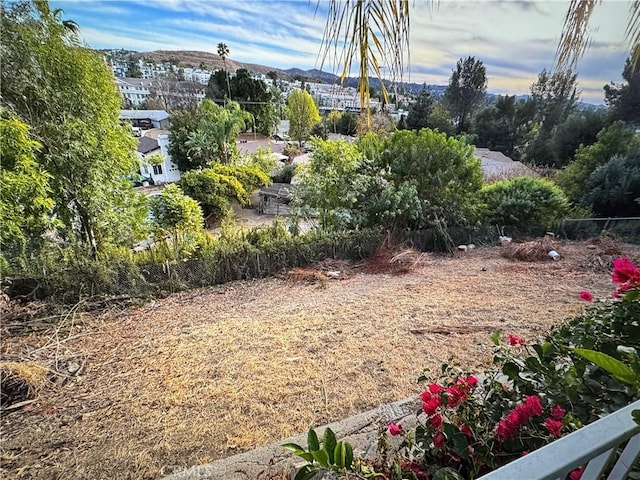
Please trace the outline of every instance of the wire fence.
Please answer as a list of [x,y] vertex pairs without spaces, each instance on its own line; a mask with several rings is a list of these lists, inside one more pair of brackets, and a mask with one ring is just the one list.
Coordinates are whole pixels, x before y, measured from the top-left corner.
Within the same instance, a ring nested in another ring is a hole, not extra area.
[[563,220],[560,227],[560,235],[564,238],[571,240],[584,240],[596,237],[605,234],[610,235],[621,241],[629,243],[640,243],[640,217],[618,217],[614,218],[594,218],[566,219]]

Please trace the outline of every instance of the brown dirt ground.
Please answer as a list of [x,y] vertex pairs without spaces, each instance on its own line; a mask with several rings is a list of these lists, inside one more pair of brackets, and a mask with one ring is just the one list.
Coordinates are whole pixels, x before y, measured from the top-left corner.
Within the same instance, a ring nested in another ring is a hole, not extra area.
[[[69,316],[61,326],[26,335],[4,337],[1,356],[7,360],[32,360],[57,372],[51,385],[40,391],[36,402],[2,415],[1,469],[2,478],[73,479],[155,478],[180,466],[190,466],[238,453],[420,392],[416,380],[425,366],[436,371],[450,356],[471,370],[481,368],[490,356],[489,335],[495,329],[532,338],[584,307],[577,294],[586,288],[599,297],[610,296],[612,289],[607,272],[587,262],[593,252],[584,244],[564,244],[557,248],[564,258],[558,262],[519,263],[501,257],[499,248],[481,248],[455,258],[430,256],[420,268],[401,276],[354,273],[347,279],[314,284],[271,278],[185,292],[116,313]],[[637,259],[638,249],[626,248]]]

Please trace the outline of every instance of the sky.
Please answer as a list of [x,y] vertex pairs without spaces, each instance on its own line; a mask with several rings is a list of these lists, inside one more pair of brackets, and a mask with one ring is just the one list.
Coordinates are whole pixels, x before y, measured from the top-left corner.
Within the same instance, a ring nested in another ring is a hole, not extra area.
[[[326,0],[271,1],[256,0],[50,0],[51,7],[64,9],[63,17],[79,23],[84,41],[93,48],[123,48],[142,52],[154,50],[196,50],[216,53],[218,42],[227,43],[232,60],[286,69],[296,67],[306,70],[320,67],[320,51],[328,4]],[[434,7],[425,0],[412,0],[411,5],[410,57],[404,81],[446,85],[458,58],[473,56],[483,62],[487,70],[488,92],[502,94],[527,94],[541,69],[552,69],[558,40],[561,32],[568,1],[472,0],[458,1],[442,0]],[[578,65],[579,84],[582,100],[598,104],[603,103],[603,84],[621,81],[621,73],[629,51],[624,36],[630,1],[604,0],[594,13],[591,20],[592,41],[589,49]],[[339,73],[333,65],[324,63],[323,71]]]

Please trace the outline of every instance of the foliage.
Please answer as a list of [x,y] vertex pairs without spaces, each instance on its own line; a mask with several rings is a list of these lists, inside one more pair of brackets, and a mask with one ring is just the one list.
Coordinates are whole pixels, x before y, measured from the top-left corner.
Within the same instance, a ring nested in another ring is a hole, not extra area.
[[620,120],[634,124],[640,124],[640,61],[633,66],[631,59],[627,59],[622,73],[622,77],[627,83],[619,84],[612,83],[604,86],[605,96],[605,102],[609,107],[611,114],[612,120]]
[[406,222],[409,227],[416,228],[439,225],[461,225],[473,223],[477,217],[477,195],[482,184],[482,175],[479,162],[473,155],[473,148],[453,138],[429,129],[424,129],[419,132],[401,131],[391,136],[385,145],[379,161],[381,169],[386,172],[383,177],[395,186],[395,190],[407,192],[407,188],[402,185],[407,182],[414,183],[423,214],[419,220]]
[[539,125],[536,138],[529,145],[526,151],[526,158],[530,163],[549,166],[554,165],[554,159],[550,144],[551,135],[554,129],[566,120],[573,111],[575,107],[577,99],[576,82],[577,76],[571,72],[557,71],[552,74],[544,69],[531,87],[531,95],[535,108],[535,115],[534,119]]
[[242,110],[236,102],[230,102],[224,107],[218,105],[207,99],[194,111],[185,111],[172,113],[168,152],[180,170],[184,172],[197,168],[202,168],[217,162],[228,164],[237,156],[236,140],[239,132],[245,129],[250,122],[250,114]]
[[0,157],[2,161],[2,168],[0,172],[0,217],[2,221],[2,229],[0,229],[0,250],[5,258],[9,252],[15,255],[29,243],[37,242],[51,223],[50,214],[55,202],[50,198],[49,175],[37,162],[35,158],[40,145],[29,138],[29,127],[7,112],[0,110]]
[[555,127],[551,135],[550,142],[550,147],[554,160],[554,165],[558,167],[564,167],[573,159],[577,149],[582,145],[589,146],[597,141],[597,135],[606,125],[605,112],[598,110],[596,111],[588,111],[578,112],[569,116],[564,122]]
[[358,120],[357,131],[357,135],[361,137],[366,135],[372,133],[385,137],[389,135],[396,130],[395,123],[388,112],[378,112],[374,114],[361,114]]
[[498,151],[517,159],[521,158],[522,151],[529,138],[532,127],[531,123],[533,118],[532,100],[523,100],[516,102],[515,96],[500,96],[494,105],[486,106],[476,115],[472,132],[476,135],[476,146]]
[[317,473],[323,469],[327,469],[337,472],[346,472],[352,470],[353,458],[353,447],[347,442],[337,441],[335,434],[330,428],[326,428],[321,442],[313,429],[309,430],[307,437],[308,450],[294,443],[289,443],[282,445],[284,449],[291,452],[307,461],[309,463],[302,467],[296,475],[294,480],[309,480],[315,477]]
[[239,165],[249,165],[257,168],[266,175],[270,175],[277,166],[278,162],[274,157],[269,147],[259,147],[256,152],[249,156],[247,161],[246,156],[244,160],[235,162]]
[[298,141],[301,147],[302,142],[308,139],[313,126],[321,120],[317,107],[313,98],[306,90],[296,90],[288,96],[287,102],[290,124],[289,133],[292,139]]
[[457,133],[465,132],[468,127],[468,121],[478,107],[484,100],[487,84],[486,69],[482,61],[476,59],[470,56],[465,59],[459,59],[449,81],[449,84],[444,94],[444,100],[455,120],[456,128]]
[[0,61],[3,66],[0,75],[2,105],[30,127],[30,134],[43,145],[34,158],[49,175],[50,196],[55,202],[54,213],[60,224],[57,233],[69,242],[78,242],[88,246],[93,255],[109,243],[131,245],[142,236],[141,227],[146,212],[142,201],[136,195],[126,177],[137,171],[138,163],[135,154],[135,141],[128,130],[119,124],[120,97],[113,83],[113,75],[99,54],[81,45],[71,22],[60,21],[60,10],[51,11],[46,1],[13,3],[1,9],[3,44]]
[[432,111],[434,101],[425,85],[422,90],[419,92],[415,101],[410,107],[405,122],[406,128],[412,130],[419,130],[423,128],[430,127],[429,118]]
[[429,128],[433,129],[450,136],[454,134],[455,128],[451,120],[451,117],[445,105],[441,102],[435,102],[429,117]]
[[333,230],[339,230],[353,223],[352,212],[360,197],[366,190],[366,177],[360,173],[364,159],[356,146],[343,141],[331,141],[313,140],[314,150],[310,156],[308,163],[300,165],[298,172],[299,181],[293,191],[292,205],[294,222],[297,222],[297,217],[309,218],[317,213],[320,228],[324,231]]
[[483,187],[481,191],[481,198],[487,208],[487,220],[490,224],[513,227],[516,231],[524,233],[533,232],[551,227],[566,213],[569,203],[563,191],[549,180],[527,176],[498,181]]
[[222,58],[224,67],[224,73],[226,77],[228,98],[230,99],[232,98],[230,86],[229,81],[229,75],[226,64],[226,59],[228,58],[230,51],[228,47],[225,43],[221,42],[217,44],[217,54]]
[[342,113],[337,123],[336,128],[337,133],[344,135],[351,136],[355,136],[357,132],[358,117],[355,113],[346,111]]
[[626,155],[636,144],[633,131],[622,122],[618,121],[600,131],[597,136],[597,142],[589,146],[582,146],[577,150],[574,161],[558,174],[556,181],[563,189],[571,201],[579,203],[587,191],[587,183],[590,176],[597,167],[605,164],[615,155]]
[[225,167],[217,165],[213,167],[200,170],[192,170],[183,174],[179,184],[183,191],[198,202],[202,208],[205,216],[213,221],[217,221],[223,218],[229,209],[229,203],[232,199],[236,200],[242,205],[248,204],[250,200],[250,194],[238,179],[234,176],[225,174],[229,171],[224,169],[224,173],[220,173],[216,168]]
[[586,184],[586,193],[582,200],[582,204],[591,209],[597,216],[611,217],[640,216],[640,205],[637,201],[640,197],[640,148],[630,153],[625,156],[615,155],[605,164],[596,168],[589,177]]
[[202,210],[196,201],[183,193],[179,186],[173,184],[165,186],[159,196],[150,198],[153,223],[156,228],[156,236],[161,237],[168,232],[175,233],[179,231],[196,231],[202,229],[203,221]]
[[211,170],[217,174],[235,178],[241,184],[243,188],[249,195],[255,190],[271,183],[270,177],[263,169],[263,165],[252,164],[242,165],[228,165],[216,164],[211,167]]

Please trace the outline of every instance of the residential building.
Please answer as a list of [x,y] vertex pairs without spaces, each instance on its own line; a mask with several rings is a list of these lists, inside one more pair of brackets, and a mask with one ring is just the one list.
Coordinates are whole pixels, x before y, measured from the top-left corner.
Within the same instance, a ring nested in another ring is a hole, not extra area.
[[133,106],[139,106],[152,95],[153,90],[155,87],[153,80],[138,78],[116,78],[116,86],[123,97]]
[[166,130],[169,128],[169,114],[163,110],[120,110],[120,120],[129,122],[135,127],[139,127],[143,130],[153,129],[151,128]]
[[[153,130],[145,133],[150,136],[143,136],[138,139],[137,154],[141,162],[140,171],[142,177],[151,183],[158,185],[180,181],[181,173],[176,165],[172,161],[171,157],[168,152],[168,132],[165,130]],[[158,156],[162,161],[158,162]]]

